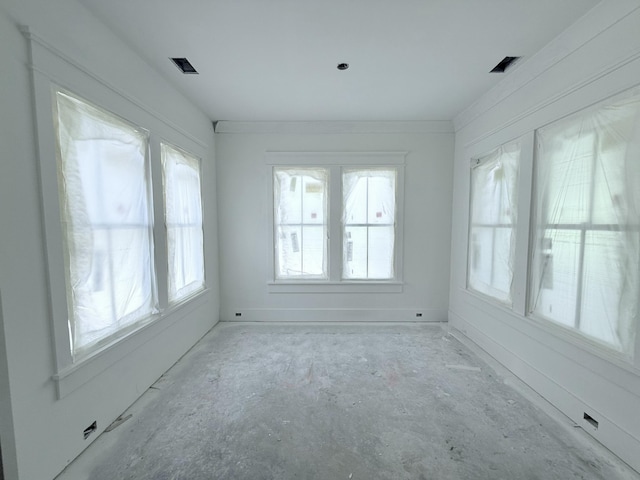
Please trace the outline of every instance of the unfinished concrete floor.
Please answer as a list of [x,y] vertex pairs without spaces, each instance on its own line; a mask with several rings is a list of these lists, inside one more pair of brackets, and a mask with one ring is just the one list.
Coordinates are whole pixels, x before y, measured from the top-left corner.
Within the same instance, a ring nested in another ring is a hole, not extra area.
[[492,479],[562,479],[635,479],[640,478],[614,456],[568,424],[568,420],[558,422],[511,387],[513,379],[490,366],[437,325],[307,325],[219,324],[130,408],[131,418],[109,433],[102,434],[58,479],[62,480],[169,479],[354,479]]

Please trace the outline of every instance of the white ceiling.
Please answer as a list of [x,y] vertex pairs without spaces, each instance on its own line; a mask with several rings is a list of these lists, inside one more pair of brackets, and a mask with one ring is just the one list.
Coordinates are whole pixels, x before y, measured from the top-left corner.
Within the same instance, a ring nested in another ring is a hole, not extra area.
[[[488,73],[504,56],[523,56],[520,65],[596,4],[596,0],[80,0],[208,115],[214,120],[261,121],[353,121],[449,120],[508,74]],[[188,57],[200,75],[182,75],[167,57]],[[347,71],[338,71],[336,67],[341,61],[351,64]]]

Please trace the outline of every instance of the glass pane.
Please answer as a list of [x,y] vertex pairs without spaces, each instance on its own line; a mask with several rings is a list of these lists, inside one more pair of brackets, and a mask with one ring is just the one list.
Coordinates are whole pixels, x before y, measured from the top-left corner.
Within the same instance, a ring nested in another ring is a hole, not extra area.
[[368,179],[368,224],[380,224],[393,225],[395,217],[395,171],[372,171]]
[[378,227],[369,227],[368,234],[369,234],[368,257],[368,279],[392,279],[394,276],[394,226],[380,226]]
[[326,187],[325,183],[319,180],[309,176],[302,176],[302,181],[304,186],[304,190],[302,200],[302,222],[305,224],[317,224],[322,225],[325,223]]
[[618,348],[622,347],[619,335],[619,318],[627,312],[621,312],[619,299],[621,295],[623,278],[618,273],[625,270],[625,245],[624,234],[619,232],[587,232],[585,252],[582,306],[580,322],[580,329],[585,333]]
[[474,227],[471,231],[471,237],[469,255],[469,286],[475,290],[506,302],[510,301],[510,296],[512,277],[511,258],[512,238],[513,230],[509,227]]
[[560,150],[556,151],[548,161],[550,166],[549,179],[549,200],[547,213],[548,223],[557,224],[578,224],[589,221],[591,181],[593,170],[593,152],[594,140],[593,135],[585,135],[581,128],[574,133],[573,131],[563,133],[565,137]]
[[275,212],[276,224],[300,224],[302,221],[302,198],[303,188],[300,175],[297,175],[286,170],[275,170],[274,173]]
[[548,230],[543,240],[540,270],[541,272],[538,297],[535,303],[535,312],[547,318],[568,326],[575,326],[578,280],[577,282],[578,272],[580,244],[580,232],[571,230]]
[[362,225],[367,223],[367,207],[368,185],[367,177],[363,176],[358,172],[353,172],[347,171],[343,173],[343,204],[344,212],[343,217],[345,224],[358,224]]
[[113,291],[116,308],[116,315],[120,326],[132,323],[140,310],[151,302],[151,262],[150,253],[147,247],[149,240],[149,230],[145,228],[127,228],[123,229],[114,229],[110,230],[111,253],[114,283]]
[[617,143],[612,139],[603,138],[602,142],[607,147],[601,146],[598,155],[598,160],[595,167],[594,186],[593,223],[602,224],[611,224],[624,223],[629,211],[628,199],[625,194],[627,183],[625,163],[625,151],[626,145],[622,143]]
[[93,230],[89,228],[78,228],[73,231],[74,239],[70,242],[79,247],[70,258],[70,281],[74,286],[74,308],[78,313],[78,321],[72,322],[76,349],[84,347],[113,333],[115,325],[114,305],[112,301],[114,281],[112,275],[109,234],[107,229]]
[[167,231],[168,258],[171,281],[169,283],[169,299],[179,299],[204,287],[204,261],[202,228],[198,226],[193,227],[185,226],[168,226]]
[[116,143],[111,141],[98,139],[89,141],[77,142],[75,152],[80,160],[77,165],[79,177],[77,180],[82,184],[82,198],[74,200],[83,202],[90,222],[97,225],[114,224],[148,224],[148,215],[146,199],[146,187],[145,158],[132,150],[130,145]]
[[325,257],[326,259],[326,235],[324,226],[304,226],[302,229],[302,246],[302,275],[326,277]]
[[276,274],[277,278],[284,278],[302,275],[302,228],[299,226],[282,226],[277,229],[277,257]]
[[343,252],[343,279],[366,279],[368,263],[367,254],[367,227],[353,227],[347,226],[344,231]]
[[511,284],[512,280],[511,252],[512,246],[512,236],[513,232],[512,228],[504,227],[506,228],[496,228],[494,232],[495,238],[493,254],[493,272],[492,287],[497,291],[502,293],[505,300],[510,297]]
[[492,256],[493,254],[494,238],[493,234],[494,230],[492,227],[472,227],[469,248],[469,286],[478,291],[486,294],[490,294],[489,288],[492,284],[493,268]]

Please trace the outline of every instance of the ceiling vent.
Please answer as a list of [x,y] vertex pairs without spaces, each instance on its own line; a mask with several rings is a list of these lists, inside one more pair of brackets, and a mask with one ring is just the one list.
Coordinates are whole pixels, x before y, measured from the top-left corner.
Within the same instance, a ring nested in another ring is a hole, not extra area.
[[496,65],[490,72],[493,73],[503,73],[518,60],[522,57],[515,57],[507,56]]
[[199,74],[190,62],[189,62],[187,58],[171,58],[172,62],[178,67],[183,74]]

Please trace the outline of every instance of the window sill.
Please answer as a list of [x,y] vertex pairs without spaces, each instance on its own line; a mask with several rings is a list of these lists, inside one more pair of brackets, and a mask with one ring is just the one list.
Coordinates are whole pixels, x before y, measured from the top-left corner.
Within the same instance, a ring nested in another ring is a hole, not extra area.
[[268,293],[402,293],[404,283],[400,281],[345,281],[341,282],[319,281],[271,281],[267,283],[267,289]]
[[[572,361],[576,361],[575,355],[569,354],[566,347],[558,347],[556,341],[562,342],[566,342],[583,353],[597,357],[600,361],[604,361],[636,376],[640,374],[640,363],[636,364],[634,357],[623,353],[560,324],[536,315],[518,313],[498,303],[489,301],[486,297],[477,294],[464,288],[459,289],[474,299],[471,304],[502,323],[512,328]],[[496,308],[505,313],[512,321],[505,322],[505,317],[496,315]],[[595,369],[590,363],[582,365],[601,375],[601,370]],[[544,335],[549,335],[555,340],[551,343]]]
[[52,377],[57,387],[58,399],[62,399],[95,377],[115,363],[139,348],[178,320],[197,308],[205,304],[208,300],[210,290],[206,288],[184,299],[179,303],[168,307],[164,310],[156,314],[137,328],[113,340],[61,370]]

